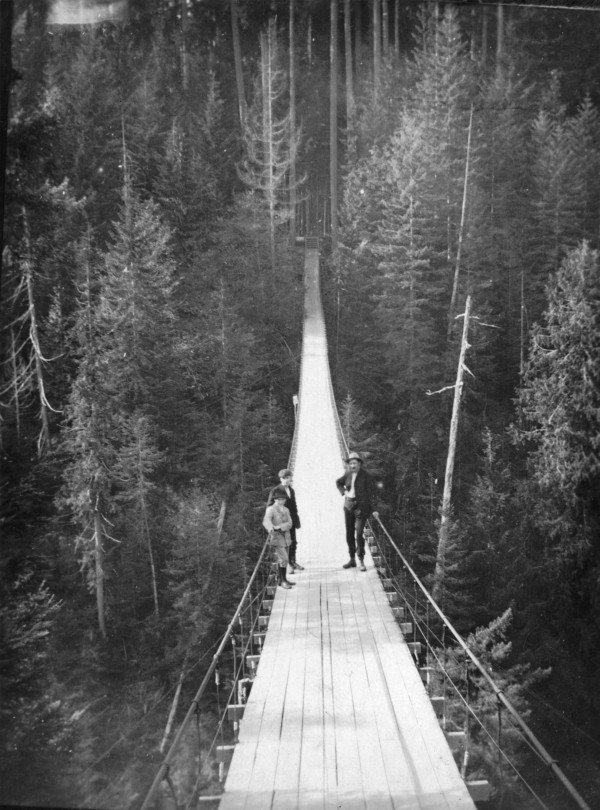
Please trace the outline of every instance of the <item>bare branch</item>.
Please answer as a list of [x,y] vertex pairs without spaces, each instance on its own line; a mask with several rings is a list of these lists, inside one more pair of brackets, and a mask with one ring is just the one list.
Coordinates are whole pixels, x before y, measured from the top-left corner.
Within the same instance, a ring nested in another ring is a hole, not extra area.
[[454,385],[450,385],[436,391],[430,391],[429,389],[425,392],[427,396],[435,395],[443,392],[447,390],[452,390],[456,388],[456,384]]

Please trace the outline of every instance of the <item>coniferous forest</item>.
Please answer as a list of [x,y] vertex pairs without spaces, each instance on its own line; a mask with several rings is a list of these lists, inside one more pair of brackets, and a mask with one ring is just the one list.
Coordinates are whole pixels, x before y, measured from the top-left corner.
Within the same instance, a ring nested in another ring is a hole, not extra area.
[[381,518],[424,581],[431,581],[436,560],[452,400],[467,296],[472,301],[441,605],[463,636],[501,623],[505,677],[523,680],[528,722],[592,807],[600,806],[600,67],[600,6],[582,2],[578,8],[381,0],[128,0],[124,16],[94,24],[66,24],[56,9],[103,6],[98,0],[14,0],[5,186],[0,348],[0,422],[2,482],[0,803],[29,806],[135,808],[160,761],[158,752],[178,683],[184,708],[201,680],[264,541],[261,522],[267,492],[290,453],[300,361],[303,294],[301,236],[319,235],[332,377],[344,432],[382,484]]

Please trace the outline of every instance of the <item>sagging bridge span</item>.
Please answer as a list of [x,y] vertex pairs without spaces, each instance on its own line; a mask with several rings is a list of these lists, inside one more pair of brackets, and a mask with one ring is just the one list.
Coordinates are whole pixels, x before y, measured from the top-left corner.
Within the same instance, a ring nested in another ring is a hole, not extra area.
[[[497,691],[498,722],[487,729],[471,715],[467,697],[452,692],[430,634],[441,628],[463,650],[466,666],[477,669],[478,663],[430,597],[379,520],[370,527],[366,559],[367,573],[341,567],[347,558],[341,501],[333,481],[342,474],[346,449],[332,392],[319,284],[319,239],[305,238],[305,313],[298,415],[290,463],[302,519],[298,555],[305,567],[292,590],[277,589],[272,565],[265,546],[248,586],[210,667],[140,809],[211,807],[227,810],[475,810],[476,805],[486,806],[495,789],[481,769],[469,773],[469,728],[488,734],[502,761],[501,727],[520,734],[563,784],[573,806],[589,808],[486,673],[491,691]],[[215,678],[224,703],[220,733],[207,750],[198,737],[197,715],[200,697]],[[203,796],[206,770],[217,759],[224,790],[221,796]],[[228,690],[219,681],[219,658],[233,644],[234,678]]]

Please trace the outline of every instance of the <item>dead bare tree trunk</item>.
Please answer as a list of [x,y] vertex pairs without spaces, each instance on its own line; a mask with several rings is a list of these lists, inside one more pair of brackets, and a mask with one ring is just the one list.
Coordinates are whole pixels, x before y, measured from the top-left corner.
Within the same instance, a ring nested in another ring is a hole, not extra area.
[[461,398],[463,383],[464,363],[466,351],[469,347],[467,339],[471,306],[471,297],[467,296],[464,315],[463,330],[456,382],[454,388],[454,398],[450,429],[449,443],[445,474],[440,526],[435,568],[433,590],[433,596],[437,601],[442,592],[445,574],[445,564],[450,522],[452,487],[458,424]]
[[472,127],[473,115],[473,105],[471,105],[468,132],[465,169],[464,177],[462,205],[455,264],[455,269],[452,292],[448,316],[448,339],[451,334],[458,291],[461,254],[464,236],[468,189],[468,183],[470,159]]
[[43,363],[47,361],[43,356],[40,345],[39,332],[35,302],[30,234],[27,213],[23,207],[25,250],[24,269],[28,306],[29,330],[29,338],[33,349],[36,384],[40,409],[39,413],[42,426],[37,440],[38,456],[41,456],[49,438],[49,418],[48,411],[52,409],[46,397],[45,388]]

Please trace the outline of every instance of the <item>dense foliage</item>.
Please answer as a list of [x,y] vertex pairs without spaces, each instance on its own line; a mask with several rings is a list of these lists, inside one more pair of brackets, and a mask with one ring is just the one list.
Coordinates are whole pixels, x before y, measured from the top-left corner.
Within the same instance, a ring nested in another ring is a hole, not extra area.
[[[13,58],[19,78],[12,84],[1,307],[2,577],[2,799],[23,804],[126,807],[147,783],[179,677],[190,694],[240,590],[258,542],[263,495],[289,454],[299,362],[302,295],[300,256],[288,245],[286,178],[294,157],[299,179],[306,172],[304,228],[327,223],[322,208],[328,150],[328,2],[315,0],[297,5],[298,118],[302,138],[286,144],[286,2],[237,1],[247,119],[237,94],[229,3],[129,0],[129,22],[69,28],[45,27],[46,3],[16,1]],[[460,339],[459,319],[467,294],[473,301],[459,431],[444,606],[457,626],[500,671],[500,680],[591,803],[600,796],[597,681],[600,670],[599,524],[600,272],[598,252],[600,137],[597,15],[514,9],[500,42],[490,9],[403,5],[395,47],[384,47],[375,82],[370,39],[370,3],[354,3],[354,114],[341,122],[339,251],[324,262],[324,290],[334,381],[346,438],[370,457],[370,468],[384,481],[382,517],[425,579],[433,569],[452,395]]]

